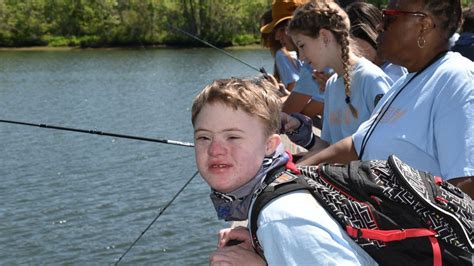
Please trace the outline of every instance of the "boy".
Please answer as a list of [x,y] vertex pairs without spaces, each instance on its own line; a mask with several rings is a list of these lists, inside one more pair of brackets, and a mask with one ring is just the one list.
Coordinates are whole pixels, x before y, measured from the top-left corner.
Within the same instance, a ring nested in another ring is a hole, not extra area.
[[[246,80],[232,78],[215,81],[207,87],[195,98],[192,109],[192,119],[194,130],[196,162],[201,175],[212,189],[211,198],[219,218],[229,221],[240,221],[248,219],[256,191],[260,191],[268,181],[274,180],[278,175],[278,169],[285,168],[297,172],[289,154],[284,152],[278,132],[280,128],[280,114],[281,102],[271,84],[264,79]],[[359,247],[316,201],[307,191],[295,191],[277,198],[264,207],[258,215],[257,224],[257,239],[262,248],[264,258],[259,257],[252,249],[250,233],[239,228],[222,232],[218,250],[210,255],[210,264],[228,263],[233,264],[259,264],[282,265],[320,264],[325,265],[376,265],[373,259]],[[224,246],[232,239],[245,240],[241,244],[233,246]]]

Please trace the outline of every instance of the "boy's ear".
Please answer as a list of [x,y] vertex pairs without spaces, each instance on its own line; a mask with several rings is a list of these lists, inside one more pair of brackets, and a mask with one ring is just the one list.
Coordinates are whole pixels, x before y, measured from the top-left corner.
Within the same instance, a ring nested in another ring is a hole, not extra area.
[[280,135],[276,134],[272,134],[272,135],[268,137],[266,145],[266,149],[265,153],[266,155],[270,155],[275,152],[276,149],[281,142],[281,138]]

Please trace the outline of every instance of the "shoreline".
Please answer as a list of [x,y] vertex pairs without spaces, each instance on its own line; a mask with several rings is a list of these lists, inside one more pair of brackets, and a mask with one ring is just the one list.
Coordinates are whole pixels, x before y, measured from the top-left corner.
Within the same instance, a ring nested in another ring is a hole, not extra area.
[[[83,48],[79,47],[59,46],[61,47],[43,46],[19,47],[0,47],[0,51],[38,51],[42,52],[55,51],[72,51],[76,50],[80,51],[85,50],[142,50],[165,49],[199,49],[203,48],[216,49],[211,47],[206,46],[192,47],[175,46],[157,45],[151,46],[128,46],[106,47],[101,47],[95,48],[89,47]],[[267,49],[258,44],[249,44],[251,45],[233,46],[226,47],[218,49],[229,50],[234,50],[257,49]]]

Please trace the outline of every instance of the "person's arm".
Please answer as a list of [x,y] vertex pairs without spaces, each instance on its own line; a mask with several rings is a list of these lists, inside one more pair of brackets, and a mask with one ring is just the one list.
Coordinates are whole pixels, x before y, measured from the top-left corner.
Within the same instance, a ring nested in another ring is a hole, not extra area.
[[465,193],[471,197],[471,199],[474,199],[474,176],[470,176],[466,177],[462,177],[448,180],[448,182],[458,187]]
[[290,94],[283,104],[282,111],[286,113],[291,114],[289,113],[301,112],[307,103],[310,101],[311,97],[312,96],[292,91]]
[[313,146],[309,148],[309,151],[313,154],[319,153],[321,151],[329,147],[330,146],[329,143],[321,139],[320,137],[316,136],[315,135],[315,140]]
[[309,117],[313,118],[317,116],[318,115],[322,115],[323,113],[324,107],[324,103],[316,100],[311,99],[304,107],[301,112],[303,114]]
[[286,89],[291,92],[295,86],[296,82],[292,82],[290,83],[286,86]]
[[301,159],[298,162],[299,165],[317,165],[324,162],[331,163],[341,163],[346,164],[351,161],[358,160],[358,156],[353,143],[352,136],[349,136],[319,152],[314,151],[310,151]]

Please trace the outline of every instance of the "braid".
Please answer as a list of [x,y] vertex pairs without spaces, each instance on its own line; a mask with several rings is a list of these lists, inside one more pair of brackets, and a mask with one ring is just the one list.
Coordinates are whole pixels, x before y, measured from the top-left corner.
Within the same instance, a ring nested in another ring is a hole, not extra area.
[[337,43],[341,46],[341,58],[343,66],[344,74],[343,76],[345,89],[345,101],[348,105],[353,117],[358,118],[358,112],[351,102],[351,92],[350,88],[351,82],[350,74],[351,66],[349,59],[349,55],[351,50],[350,46],[349,27],[350,27],[347,14],[336,4],[331,2],[318,1],[320,2],[313,1],[302,6],[296,10],[293,17],[288,26],[289,33],[297,33],[309,36],[313,38],[317,38],[321,29],[325,29],[331,31],[333,34]]
[[351,86],[350,72],[351,66],[349,62],[349,51],[350,53],[349,44],[349,37],[347,32],[342,35],[341,42],[342,61],[343,65],[344,73],[343,80],[344,78],[345,92],[346,96],[345,101],[347,103],[352,114],[357,120],[358,117],[358,112],[351,102],[351,97],[350,84]]
[[351,102],[351,89],[350,91],[351,81],[350,75],[351,65],[349,60],[350,46],[349,35],[349,31],[344,19],[336,10],[332,10],[334,11],[329,13],[332,15],[334,23],[336,29],[342,29],[336,32],[333,32],[337,40],[341,47],[341,57],[343,66],[344,74],[343,76],[345,89],[345,96],[346,94],[345,102],[347,103],[350,110],[353,116],[357,119],[358,117],[358,112]]
[[447,40],[458,30],[462,23],[462,9],[461,5],[460,0],[423,0],[425,7],[425,9],[430,11],[433,15],[439,19],[441,25],[436,25],[446,30],[446,34],[445,38]]

